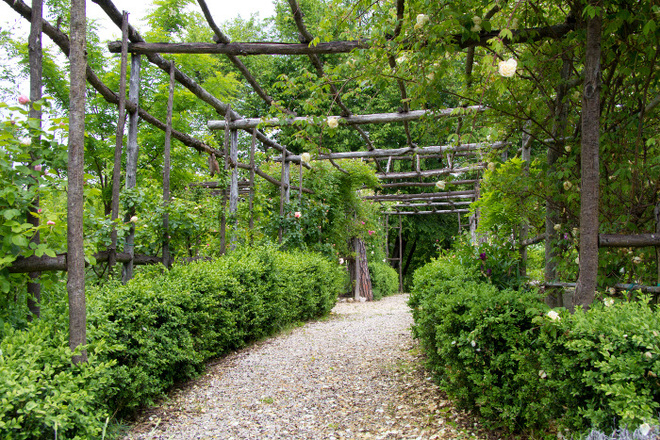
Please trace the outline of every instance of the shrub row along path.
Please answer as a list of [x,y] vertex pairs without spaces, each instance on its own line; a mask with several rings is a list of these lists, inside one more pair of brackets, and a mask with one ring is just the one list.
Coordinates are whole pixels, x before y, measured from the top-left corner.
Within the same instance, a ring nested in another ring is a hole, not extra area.
[[338,302],[328,319],[308,324],[225,357],[208,366],[206,374],[174,391],[160,405],[143,413],[125,438],[134,440],[197,439],[449,439],[488,437],[467,416],[455,410],[437,388],[424,368],[410,332],[411,315],[406,303],[408,295],[396,295],[377,302]]

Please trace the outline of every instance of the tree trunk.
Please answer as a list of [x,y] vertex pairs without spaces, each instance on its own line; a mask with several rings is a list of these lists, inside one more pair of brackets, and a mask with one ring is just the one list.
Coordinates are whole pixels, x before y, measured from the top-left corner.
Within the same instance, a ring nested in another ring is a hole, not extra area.
[[[581,176],[580,240],[579,265],[579,275],[571,307],[572,311],[578,306],[588,309],[594,298],[597,281],[598,260],[599,198],[599,129],[601,80],[600,61],[601,50],[600,41],[602,19],[600,13],[587,21],[587,35],[585,59],[585,75],[582,108]],[[593,0],[589,3],[598,6]]]
[[373,301],[373,294],[370,276],[368,268],[368,263],[365,245],[361,238],[354,238],[350,241],[356,258],[349,260],[349,273],[355,299],[359,301],[361,297],[369,301]]
[[[69,304],[69,346],[73,352],[78,346],[86,344],[86,315],[84,267],[85,268],[83,233],[83,216],[84,196],[83,192],[84,170],[84,148],[86,69],[86,6],[84,0],[72,0],[70,9],[71,23],[70,82],[69,137],[68,148],[67,247],[67,265],[68,275],[67,288]],[[88,361],[85,349],[72,357],[72,363],[79,363]]]

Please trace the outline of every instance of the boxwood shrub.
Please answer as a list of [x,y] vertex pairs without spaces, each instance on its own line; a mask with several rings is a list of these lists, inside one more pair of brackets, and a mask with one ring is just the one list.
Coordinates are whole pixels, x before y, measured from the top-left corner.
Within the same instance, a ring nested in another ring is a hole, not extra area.
[[147,405],[178,381],[192,378],[203,370],[205,361],[269,335],[295,322],[321,317],[330,311],[345,283],[345,271],[317,253],[285,253],[268,246],[249,249],[240,249],[215,261],[176,265],[169,272],[160,267],[143,268],[126,286],[116,282],[102,287],[88,289],[88,364],[71,366],[67,339],[66,298],[54,303],[48,317],[30,325],[24,330],[4,329],[5,335],[0,344],[0,438],[13,439],[54,438],[55,430],[59,439],[80,438],[101,438],[109,415],[127,415],[140,406]]
[[378,300],[386,296],[392,295],[398,293],[399,283],[399,277],[397,271],[388,264],[377,261],[369,261],[368,266],[372,284],[373,298],[374,300]]
[[502,289],[482,280],[470,269],[465,269],[454,257],[444,256],[415,271],[410,301],[415,322],[413,330],[425,352],[430,366],[442,388],[462,406],[480,415],[495,427],[503,427],[515,432],[551,432],[558,429],[568,429],[576,435],[596,428],[606,432],[625,425],[633,429],[643,423],[656,424],[660,400],[660,312],[644,298],[632,301],[597,302],[586,312],[579,310],[572,315],[562,308],[551,313],[535,291]]

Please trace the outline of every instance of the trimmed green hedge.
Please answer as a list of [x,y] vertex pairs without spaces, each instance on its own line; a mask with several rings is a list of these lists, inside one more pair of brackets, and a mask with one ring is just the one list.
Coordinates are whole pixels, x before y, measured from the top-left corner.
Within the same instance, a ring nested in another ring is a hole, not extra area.
[[457,259],[448,256],[439,258],[416,271],[410,301],[415,322],[414,331],[427,355],[430,367],[444,390],[462,406],[476,412],[497,427],[504,427],[514,432],[551,430],[561,426],[580,433],[594,427],[606,431],[619,426],[636,426],[643,422],[655,422],[660,404],[660,334],[660,312],[645,301],[618,302],[608,307],[598,302],[586,313],[580,310],[572,315],[565,310],[550,311],[537,293],[502,289],[478,279],[478,274],[461,266]]
[[[148,405],[176,382],[193,377],[203,370],[205,361],[269,335],[293,323],[323,316],[332,308],[345,283],[345,274],[341,267],[317,254],[280,252],[271,247],[237,250],[213,262],[196,262],[161,273],[162,267],[145,269],[126,285],[116,284],[88,290],[88,343],[89,362],[82,366],[71,366],[67,340],[67,321],[63,318],[38,321],[23,332],[5,328],[6,336],[0,344],[0,439],[52,439],[57,428],[59,439],[80,438],[100,438],[109,414],[128,414],[139,406]],[[67,316],[63,300],[58,304],[62,317]]]
[[399,283],[398,273],[390,265],[383,262],[371,261],[368,264],[372,284],[373,298],[374,300],[378,300],[384,297],[398,293]]

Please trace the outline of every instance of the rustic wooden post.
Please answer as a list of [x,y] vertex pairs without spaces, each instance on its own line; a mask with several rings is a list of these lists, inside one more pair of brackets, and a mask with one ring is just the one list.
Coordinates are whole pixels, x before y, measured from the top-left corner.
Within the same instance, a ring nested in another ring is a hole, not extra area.
[[255,177],[255,159],[256,137],[256,129],[252,129],[252,138],[250,152],[250,165],[249,176],[250,182],[249,205],[250,217],[249,222],[250,237],[249,239],[251,245],[253,241],[254,218],[253,207],[253,202],[255,191],[254,185]]
[[238,159],[238,131],[233,128],[230,132],[230,148],[229,161],[231,170],[229,204],[229,216],[231,220],[231,226],[230,249],[233,250],[236,248],[237,220],[238,190],[238,169],[237,165]]
[[299,168],[299,190],[298,199],[300,206],[302,203],[303,175],[303,161],[301,160]]
[[[477,244],[477,230],[479,215],[479,211],[478,209],[469,217],[469,228],[471,237],[471,241],[473,244]],[[480,186],[477,180],[474,187],[474,198],[476,201],[479,197],[479,190]]]
[[[221,223],[220,228],[220,254],[222,255],[226,253],[226,231],[227,215],[226,211],[227,205],[227,191],[223,189],[222,209],[220,219]],[[224,165],[224,170],[229,171],[229,164],[230,138],[231,138],[229,130],[225,130],[223,147]],[[231,122],[231,107],[228,105],[225,114],[225,123],[228,124]]]
[[[128,139],[127,146],[126,173],[125,189],[131,189],[135,187],[137,182],[137,173],[139,146],[137,141],[139,116],[138,115],[141,57],[142,56],[133,54],[131,57],[131,71],[129,83],[129,101],[134,108],[129,113]],[[130,259],[123,265],[122,282],[126,283],[133,278],[133,268],[135,225],[131,220],[135,214],[135,208],[130,208],[125,216],[125,222],[130,223],[130,229],[125,241],[124,252],[129,253]]]
[[167,108],[166,127],[164,145],[163,180],[163,204],[166,210],[163,214],[163,241],[162,262],[165,267],[170,268],[171,262],[169,232],[169,216],[167,209],[170,202],[170,184],[171,162],[171,139],[172,125],[173,101],[175,82],[175,66],[173,61],[170,68],[170,79],[168,101]]
[[[554,110],[553,136],[556,140],[549,145],[547,152],[547,162],[548,166],[547,175],[549,182],[555,182],[553,187],[558,188],[559,184],[556,178],[556,163],[559,157],[558,148],[561,144],[557,141],[563,137],[568,113],[567,105],[564,101],[567,89],[566,83],[570,77],[572,70],[571,56],[565,53],[562,57],[561,83],[556,87],[556,94]],[[545,251],[544,280],[546,284],[558,282],[557,275],[557,259],[558,251],[557,247],[559,232],[554,230],[554,225],[560,222],[556,204],[553,199],[554,190],[550,190],[546,196],[545,241]],[[554,308],[564,306],[564,296],[561,289],[546,286],[545,301],[547,305]]]
[[[29,55],[30,81],[30,106],[29,117],[35,124],[37,128],[31,137],[31,145],[33,149],[39,146],[41,139],[39,132],[42,125],[42,112],[33,105],[42,98],[42,26],[43,0],[32,0],[32,8],[31,25],[28,45]],[[30,272],[27,287],[27,304],[29,312],[27,316],[28,320],[40,317],[40,308],[41,288],[39,272]],[[37,195],[27,213],[27,222],[37,229],[39,225],[39,195]],[[40,235],[38,229],[30,240],[37,246],[40,242]],[[40,158],[31,150],[30,154],[32,163]],[[34,169],[33,164],[29,168]]]
[[[655,232],[660,235],[660,202],[658,202],[654,209],[655,221],[656,223]],[[660,246],[655,246],[656,261],[657,267],[657,286],[660,287]],[[656,304],[660,298],[656,294]]]
[[[68,160],[67,221],[67,288],[69,307],[69,348],[74,352],[80,345],[86,345],[85,262],[83,220],[84,198],[84,148],[86,69],[87,64],[86,53],[86,9],[85,0],[72,0],[70,8],[70,71]],[[85,349],[71,357],[74,364],[86,362],[88,357]]]
[[[599,155],[601,68],[600,69],[602,12],[598,11],[595,16],[587,20],[587,28],[582,108],[581,147],[581,184],[579,274],[574,295],[570,306],[571,312],[578,306],[588,309],[593,301],[597,283],[598,262],[599,202]],[[599,6],[598,0],[592,0],[588,2],[593,6]]]
[[353,286],[354,290],[354,299],[359,302],[360,296],[360,289],[361,269],[360,256],[358,243],[358,239],[354,237],[353,242],[353,249],[355,254],[354,263],[354,282]]
[[117,230],[115,226],[115,222],[119,217],[119,195],[121,180],[121,163],[124,129],[125,123],[126,79],[128,59],[127,51],[128,43],[128,13],[123,10],[122,27],[122,49],[121,56],[120,75],[118,113],[118,121],[115,135],[116,137],[112,181],[111,218],[112,224],[110,252],[108,261],[108,265],[111,272],[116,260],[117,238]]
[[399,224],[398,229],[399,251],[399,257],[398,255],[399,261],[398,267],[399,277],[399,292],[403,294],[403,277],[402,273],[403,263],[403,257],[402,234],[402,218],[400,214],[398,217]]
[[[281,220],[284,216],[284,208],[285,202],[289,202],[289,163],[287,159],[287,149],[285,146],[282,152],[282,154],[281,182],[280,193],[280,211],[279,211]],[[283,229],[281,225],[278,232],[278,241],[281,245],[283,234]]]
[[[526,277],[527,273],[526,269],[527,259],[527,246],[523,245],[523,242],[527,239],[529,231],[529,222],[525,217],[520,225],[519,248],[521,264],[520,271],[520,276]],[[526,182],[529,178],[529,170],[531,158],[531,137],[528,131],[531,125],[529,121],[524,125],[525,127],[522,136],[522,159],[524,163],[524,175]]]

